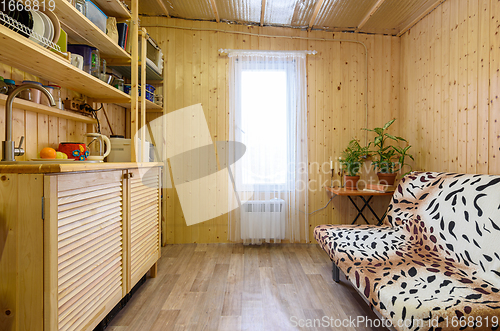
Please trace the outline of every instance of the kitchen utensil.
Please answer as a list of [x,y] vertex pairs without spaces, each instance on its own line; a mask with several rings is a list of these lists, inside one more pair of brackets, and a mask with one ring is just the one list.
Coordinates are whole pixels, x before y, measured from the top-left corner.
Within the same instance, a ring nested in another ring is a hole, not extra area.
[[131,139],[125,139],[123,136],[115,135],[110,137],[111,147],[111,151],[107,159],[108,162],[129,162],[131,155]]
[[75,8],[85,16],[86,14],[86,7],[85,0],[75,0]]
[[105,157],[109,155],[111,151],[111,143],[108,137],[104,135],[97,133],[86,133],[87,141],[87,146],[89,153],[88,159],[90,160],[103,161]]
[[83,70],[84,63],[84,59],[82,55],[76,54],[71,54],[71,64],[76,67],[80,69],[81,70]]
[[61,152],[65,153],[68,157],[68,159],[71,159],[83,161],[87,159],[89,152],[85,143],[68,142],[64,142],[59,144],[58,151]]

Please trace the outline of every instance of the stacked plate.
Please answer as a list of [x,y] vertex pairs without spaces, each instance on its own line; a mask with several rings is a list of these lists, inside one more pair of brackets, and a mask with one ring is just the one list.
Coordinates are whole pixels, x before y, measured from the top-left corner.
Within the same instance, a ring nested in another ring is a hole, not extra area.
[[[59,21],[53,12],[49,10],[43,11],[32,11],[28,12],[31,13],[33,20],[33,32],[46,39],[53,42],[57,42],[60,36],[60,25]],[[50,47],[38,39],[32,34],[29,38],[42,46]]]
[[[0,22],[0,24],[4,25],[16,32],[45,47],[50,47],[47,42],[43,42],[41,37],[44,37],[48,41],[56,43],[59,39],[61,30],[59,21],[54,13],[48,9],[43,11],[26,10],[21,3],[17,3],[13,11],[8,9],[11,7],[4,6],[0,6],[0,10],[1,14],[4,18],[4,22]],[[35,37],[35,33],[39,35],[39,38]],[[9,23],[5,20],[8,19]]]

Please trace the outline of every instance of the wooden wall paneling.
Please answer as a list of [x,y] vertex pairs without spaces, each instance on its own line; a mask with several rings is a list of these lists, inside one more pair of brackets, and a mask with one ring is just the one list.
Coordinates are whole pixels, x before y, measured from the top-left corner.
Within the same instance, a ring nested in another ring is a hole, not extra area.
[[477,89],[477,161],[476,173],[488,173],[488,145],[489,141],[488,132],[489,108],[489,71],[490,59],[489,54],[490,12],[490,1],[484,0],[480,0],[478,7],[479,40],[478,49],[478,57],[477,61],[478,67],[477,80],[478,84]]
[[[143,23],[154,38],[167,38],[167,83],[166,100],[169,112],[198,102],[202,103],[213,140],[228,140],[228,58],[218,54],[218,48],[267,49],[315,49],[321,53],[316,56],[308,56],[307,62],[308,84],[308,128],[309,161],[312,165],[325,163],[328,169],[311,169],[310,179],[312,192],[309,201],[309,212],[324,206],[328,200],[323,187],[329,180],[329,157],[338,158],[340,152],[352,137],[365,138],[361,129],[364,125],[364,91],[365,59],[363,46],[351,43],[260,37],[218,32],[192,31],[160,27],[169,24],[178,26],[215,28],[227,31],[258,32],[265,34],[293,36],[306,36],[322,38],[357,39],[368,42],[370,65],[368,82],[377,97],[369,95],[370,127],[383,124],[385,119],[378,113],[386,111],[389,117],[397,111],[398,91],[380,86],[385,82],[393,83],[399,80],[399,42],[397,38],[386,38],[369,35],[335,34],[316,31],[308,32],[289,29],[238,26],[205,22],[196,24],[178,19],[154,18],[142,17]],[[227,214],[199,225],[194,225],[187,229],[174,188],[167,197],[168,208],[167,215],[168,233],[172,233],[167,243],[191,242],[195,236],[208,242],[227,242]],[[322,223],[348,223],[355,212],[343,199],[336,199],[330,207],[310,217],[310,235],[315,225]],[[373,69],[380,65],[385,68],[386,76]],[[200,68],[195,56],[201,56]],[[208,69],[208,87],[204,74]],[[191,50],[191,57],[184,52],[187,48]],[[207,66],[203,62],[205,58],[210,62]],[[208,45],[204,39],[208,35]],[[183,142],[175,141],[177,145]],[[379,45],[377,39],[382,41]]]
[[458,5],[452,5],[450,8],[450,28],[449,26],[450,34],[449,52],[450,60],[450,107],[448,113],[450,127],[448,135],[449,136],[448,149],[447,158],[449,171],[454,172],[458,171],[458,94],[459,80],[458,73],[459,49],[458,28],[459,24],[458,9]]
[[468,20],[467,55],[467,107],[467,117],[466,121],[467,133],[467,140],[466,145],[467,147],[466,172],[471,173],[477,173],[477,156],[478,116],[477,102],[478,94],[477,85],[478,87],[478,54],[480,38],[479,38],[478,1],[469,1],[467,9]]
[[[454,171],[472,173],[499,173],[499,166],[497,158],[499,145],[498,113],[497,99],[499,58],[498,40],[499,8],[498,2],[484,0],[476,1],[459,0],[445,2],[402,36],[404,53],[408,49],[408,56],[403,55],[402,60],[406,63],[401,66],[406,72],[401,72],[402,82],[408,80],[408,89],[402,87],[401,112],[406,119],[401,129],[407,132],[413,127],[409,117],[417,113],[420,123],[417,127],[416,151],[418,151],[417,166],[423,170],[438,171]],[[431,161],[420,154],[428,151],[432,157]],[[431,142],[436,144],[437,149],[428,147]],[[416,88],[412,88],[412,81],[418,81]],[[432,53],[428,58],[425,54],[426,49]],[[432,92],[425,88],[433,84]],[[432,134],[429,140],[428,129]]]
[[490,89],[489,130],[489,138],[488,173],[496,174],[500,174],[500,130],[499,126],[500,120],[500,100],[499,96],[500,86],[500,42],[497,37],[500,33],[500,4],[496,1],[491,1],[490,19],[490,32],[489,36],[490,48]]
[[467,0],[460,0],[459,13],[459,26],[458,30],[459,36],[459,82],[458,129],[458,172],[465,172],[467,169],[467,122],[467,116],[466,112],[467,104],[467,63],[468,65],[467,56],[468,25],[467,18]]
[[[441,7],[437,9],[441,11],[440,45],[441,49],[441,60],[439,65],[441,69],[441,83],[439,87],[441,94],[442,105],[437,105],[440,109],[439,111],[440,115],[438,119],[439,123],[439,130],[438,135],[440,144],[439,144],[435,158],[436,162],[436,166],[439,166],[440,156],[448,154],[448,144],[449,136],[448,131],[450,127],[448,120],[448,116],[450,107],[450,55],[449,48],[444,44],[450,40],[450,2],[444,2]],[[449,171],[449,162],[442,162],[442,164],[444,171]]]

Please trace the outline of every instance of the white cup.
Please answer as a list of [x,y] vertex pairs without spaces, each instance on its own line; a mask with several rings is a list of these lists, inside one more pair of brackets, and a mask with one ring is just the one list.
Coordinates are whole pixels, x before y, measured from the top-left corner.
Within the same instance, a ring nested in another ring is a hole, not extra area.
[[84,62],[83,60],[83,56],[82,56],[78,54],[71,54],[71,64],[76,67],[80,69],[81,70],[83,70],[83,66]]

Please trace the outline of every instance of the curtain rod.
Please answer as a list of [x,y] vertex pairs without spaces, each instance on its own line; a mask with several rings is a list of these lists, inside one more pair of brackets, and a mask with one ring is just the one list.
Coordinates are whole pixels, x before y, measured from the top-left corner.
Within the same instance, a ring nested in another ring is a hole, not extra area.
[[311,50],[313,51],[307,50],[256,50],[250,50],[228,49],[221,49],[223,48],[219,49],[219,53],[223,54],[236,53],[264,53],[262,52],[270,53],[274,53],[281,54],[286,53],[297,54],[316,55],[318,52],[315,50]]

